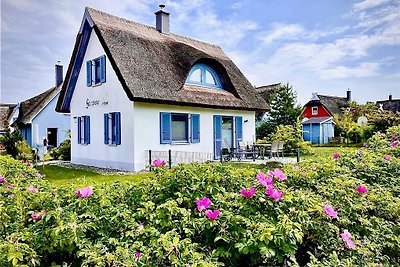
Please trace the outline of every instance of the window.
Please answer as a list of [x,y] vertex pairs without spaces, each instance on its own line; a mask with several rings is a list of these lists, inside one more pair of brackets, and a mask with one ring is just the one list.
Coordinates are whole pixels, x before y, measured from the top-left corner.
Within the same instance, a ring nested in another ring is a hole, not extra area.
[[87,66],[87,86],[90,87],[101,84],[106,82],[106,68],[105,55],[104,55],[97,58],[86,62]]
[[77,136],[78,140],[78,144],[86,144],[84,145],[90,144],[90,116],[82,116],[77,118],[77,122],[78,132]]
[[162,144],[179,143],[179,142],[196,143],[200,142],[200,114],[171,113],[165,112],[160,112],[160,141]]
[[105,144],[116,145],[120,145],[121,143],[121,117],[120,112],[115,112],[111,113],[105,113],[104,116],[104,142]]
[[217,73],[214,69],[207,65],[203,64],[196,64],[191,70],[188,77],[186,81],[186,83],[191,84],[198,85],[206,87],[219,89],[223,89],[222,83]]
[[312,107],[312,115],[317,115],[318,113],[318,107]]
[[171,114],[171,127],[172,131],[171,134],[172,142],[176,142],[183,141],[188,142],[188,114]]

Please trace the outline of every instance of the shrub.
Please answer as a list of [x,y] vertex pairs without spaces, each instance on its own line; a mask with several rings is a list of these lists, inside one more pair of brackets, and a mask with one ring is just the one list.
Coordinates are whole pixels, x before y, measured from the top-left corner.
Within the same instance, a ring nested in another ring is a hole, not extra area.
[[7,153],[8,154],[12,156],[14,158],[16,158],[18,154],[18,151],[16,145],[18,141],[22,141],[24,140],[21,132],[17,127],[11,132],[8,126],[6,128],[7,130],[4,136],[1,137],[1,143],[5,145]]
[[[5,179],[0,188],[0,266],[20,265],[41,266],[62,265],[87,266],[357,266],[399,266],[400,258],[400,199],[399,195],[400,159],[395,156],[386,161],[383,157],[387,150],[394,152],[400,150],[399,146],[391,147],[388,139],[385,146],[351,152],[338,151],[335,159],[326,157],[302,162],[297,166],[285,165],[282,173],[278,169],[262,178],[259,170],[251,168],[237,168],[216,163],[204,164],[179,165],[171,170],[156,166],[154,179],[135,184],[113,182],[86,189],[70,184],[54,188],[28,165],[5,157],[0,157],[0,173]],[[213,211],[220,210],[220,215],[214,219],[209,219],[201,205]],[[274,190],[280,191],[266,193],[269,175],[273,175]],[[365,186],[369,192],[361,194],[356,190],[357,186]],[[199,205],[195,202],[205,197],[211,200],[212,206],[206,201]],[[348,239],[339,237],[346,229],[352,236]],[[349,247],[348,242],[354,242],[355,248]],[[333,211],[326,212],[327,204]],[[14,185],[6,188],[4,184]]]
[[20,160],[32,160],[34,157],[34,153],[32,150],[32,149],[25,140],[21,140],[16,142],[17,155],[16,158]]
[[54,159],[58,159],[60,158],[64,160],[71,160],[71,143],[70,134],[69,134],[67,139],[60,143],[60,145],[58,148],[54,148],[49,152],[50,156]]
[[291,125],[281,125],[277,126],[275,133],[271,134],[268,138],[272,141],[275,140],[279,141],[283,141],[285,144],[284,146],[285,152],[293,153],[299,148],[303,154],[309,154],[313,151],[312,150],[311,146],[303,140],[302,136],[302,132],[299,122],[295,127]]

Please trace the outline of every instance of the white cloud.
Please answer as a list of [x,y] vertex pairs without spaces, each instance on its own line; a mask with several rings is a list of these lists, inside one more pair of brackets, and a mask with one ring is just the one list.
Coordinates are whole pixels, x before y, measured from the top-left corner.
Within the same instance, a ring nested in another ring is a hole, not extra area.
[[373,8],[389,2],[392,0],[363,0],[365,1],[358,2],[353,5],[353,7],[357,10],[364,10]]
[[241,2],[237,2],[231,5],[232,10],[233,9],[238,9],[242,7],[243,5],[243,3]]
[[179,2],[175,1],[167,1],[167,4],[172,11],[171,16],[171,23],[176,29],[172,28],[172,31],[184,35],[228,48],[236,46],[239,42],[251,32],[259,28],[256,22],[249,20],[242,20],[238,18],[236,14],[229,14],[227,17],[223,18],[217,14],[214,6],[214,2],[209,0],[184,0]]
[[276,23],[272,23],[271,26],[271,30],[268,31],[264,33],[260,37],[260,38],[263,42],[267,44],[272,43],[278,40],[297,40],[301,38],[305,33],[306,31],[304,27],[302,25],[298,24],[288,24]]
[[376,76],[378,73],[380,65],[379,63],[371,62],[372,63],[366,62],[354,67],[338,66],[337,66],[333,68],[320,70],[319,76],[323,79],[340,79],[352,77],[354,78],[369,77]]

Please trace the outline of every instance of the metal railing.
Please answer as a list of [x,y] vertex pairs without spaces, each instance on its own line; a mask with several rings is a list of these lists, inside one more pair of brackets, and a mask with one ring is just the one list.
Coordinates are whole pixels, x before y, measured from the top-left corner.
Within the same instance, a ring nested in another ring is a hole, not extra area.
[[149,150],[145,150],[145,154],[146,156],[145,161],[151,166],[154,160],[158,159],[166,162],[170,168],[181,163],[189,164],[193,162],[204,163],[213,160],[212,153],[198,152],[176,151],[169,150],[165,151]]

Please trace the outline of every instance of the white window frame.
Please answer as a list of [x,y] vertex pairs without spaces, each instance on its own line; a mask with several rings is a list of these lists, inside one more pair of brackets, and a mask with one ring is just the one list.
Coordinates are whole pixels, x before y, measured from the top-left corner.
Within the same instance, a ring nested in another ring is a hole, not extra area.
[[318,115],[318,106],[314,106],[313,108],[312,106],[312,115]]

